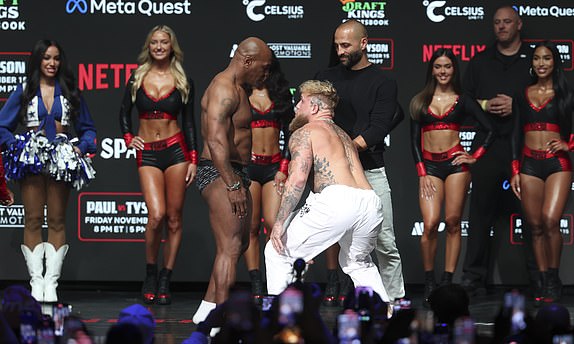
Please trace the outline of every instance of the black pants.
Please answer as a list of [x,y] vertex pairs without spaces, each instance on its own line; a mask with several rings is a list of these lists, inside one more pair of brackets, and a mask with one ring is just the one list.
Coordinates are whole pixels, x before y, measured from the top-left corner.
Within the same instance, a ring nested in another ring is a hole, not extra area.
[[[490,246],[491,248],[490,232],[496,221],[504,213],[521,213],[520,201],[514,196],[511,189],[503,190],[503,184],[505,180],[510,181],[511,175],[511,151],[510,138],[504,137],[498,137],[493,143],[485,155],[471,167],[472,183],[472,189],[469,212],[469,224],[466,251],[463,267],[463,279],[469,280],[479,284],[485,285],[489,277],[489,269],[491,261]],[[527,267],[530,283],[534,283],[537,278],[537,267],[532,249],[532,243],[530,230],[523,231],[525,255],[525,266]],[[475,143],[483,142],[480,131],[474,139]],[[497,235],[508,235],[500,230]],[[505,257],[502,253],[499,257]]]

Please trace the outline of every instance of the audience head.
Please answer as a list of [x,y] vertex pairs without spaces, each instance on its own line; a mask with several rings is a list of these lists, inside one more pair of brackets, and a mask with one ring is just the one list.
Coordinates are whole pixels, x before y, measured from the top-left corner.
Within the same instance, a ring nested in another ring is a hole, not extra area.
[[470,303],[468,295],[462,286],[458,284],[452,284],[448,285],[444,285],[437,288],[433,291],[429,297],[430,306],[436,317],[439,323],[446,323],[452,328],[456,319],[463,316],[467,316],[470,314],[469,307],[469,303]]
[[124,324],[126,323],[134,325],[139,329],[142,335],[145,344],[149,344],[153,343],[154,339],[154,334],[156,325],[155,320],[153,316],[149,310],[143,306],[139,304],[134,304],[123,309],[120,313],[118,319],[118,324]]

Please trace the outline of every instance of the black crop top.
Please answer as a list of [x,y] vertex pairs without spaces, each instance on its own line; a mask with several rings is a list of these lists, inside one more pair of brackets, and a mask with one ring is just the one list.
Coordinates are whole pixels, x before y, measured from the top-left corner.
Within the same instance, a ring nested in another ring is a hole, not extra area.
[[[149,113],[162,112],[176,117],[181,114],[181,121],[182,129],[187,147],[188,151],[197,150],[196,143],[194,112],[194,89],[192,80],[188,79],[190,90],[188,98],[188,102],[184,104],[181,94],[176,87],[163,97],[156,99],[150,96],[145,90],[143,83],[136,93],[135,106],[140,114]],[[134,104],[132,101],[131,92],[134,80],[132,76],[127,84],[119,115],[121,129],[123,134],[133,134],[132,127],[131,115]]]
[[524,91],[513,97],[513,104],[514,124],[512,136],[512,154],[513,160],[520,160],[524,137],[524,132],[532,130],[542,130],[559,132],[562,139],[568,143],[572,129],[572,123],[571,116],[567,116],[566,123],[562,123],[555,97],[538,107],[531,103],[527,95],[528,87]]
[[268,110],[262,111],[256,108],[250,103],[252,118],[251,125],[251,129],[271,127],[276,128],[283,132],[284,138],[284,145],[281,154],[283,159],[290,159],[290,156],[288,148],[288,144],[290,135],[289,130],[289,117],[287,113],[278,111],[275,107],[275,103],[272,103]]
[[438,130],[447,130],[445,129],[460,131],[461,124],[466,120],[468,115],[473,116],[477,121],[488,133],[482,145],[484,149],[488,148],[494,138],[493,127],[491,121],[481,108],[478,103],[467,95],[464,94],[459,96],[452,106],[446,113],[441,116],[432,113],[429,109],[421,114],[418,121],[411,118],[411,147],[415,163],[419,163],[423,161],[422,154],[422,136],[421,131]]

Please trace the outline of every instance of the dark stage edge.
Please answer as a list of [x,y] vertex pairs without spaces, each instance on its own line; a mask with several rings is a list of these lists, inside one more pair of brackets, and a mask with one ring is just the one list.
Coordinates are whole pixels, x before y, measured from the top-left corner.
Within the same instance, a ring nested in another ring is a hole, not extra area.
[[[109,327],[115,323],[120,310],[135,303],[143,304],[139,295],[139,283],[101,283],[94,285],[85,282],[80,284],[68,282],[59,287],[59,294],[61,301],[73,305],[73,314],[80,316],[85,322],[91,334],[95,344],[105,344],[105,336]],[[153,305],[145,305],[153,313],[157,323],[155,344],[164,344],[180,343],[185,339],[196,329],[191,319],[200,302],[206,285],[202,283],[187,283],[181,284],[175,283],[172,304],[167,306]],[[494,327],[493,320],[500,308],[504,292],[513,288],[497,286],[489,289],[486,295],[471,297],[470,313],[475,322],[478,333],[484,336],[492,336]],[[418,309],[422,309],[423,289],[422,285],[407,285],[407,297],[412,300],[412,305]],[[570,287],[565,287],[561,304],[568,308],[571,319],[574,323],[574,290]],[[321,306],[321,313],[328,326],[332,327],[342,308],[336,307],[325,307]],[[6,286],[14,283],[23,285],[27,282],[19,281],[9,282],[3,281],[0,285],[3,291]],[[532,315],[536,314],[536,310],[529,301],[527,307]]]

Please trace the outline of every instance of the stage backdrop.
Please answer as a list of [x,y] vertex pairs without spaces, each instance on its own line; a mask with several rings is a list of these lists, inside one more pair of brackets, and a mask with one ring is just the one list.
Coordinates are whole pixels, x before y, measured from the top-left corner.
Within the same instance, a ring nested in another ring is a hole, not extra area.
[[[337,25],[351,17],[366,24],[369,32],[369,57],[398,82],[400,103],[406,110],[411,97],[423,86],[427,61],[435,49],[442,47],[451,48],[458,57],[463,71],[473,56],[493,44],[492,18],[499,0],[384,1],[334,0],[58,0],[49,1],[0,0],[0,28],[2,40],[0,55],[0,106],[25,76],[27,58],[35,40],[52,37],[62,44],[75,71],[79,83],[97,126],[99,149],[94,161],[98,177],[90,186],[78,192],[71,193],[66,222],[70,248],[61,279],[71,281],[137,281],[142,279],[145,269],[143,236],[146,220],[146,208],[141,196],[134,151],[126,150],[118,125],[118,112],[124,88],[149,30],[157,24],[167,24],[174,29],[185,55],[185,70],[195,82],[196,122],[199,126],[199,100],[212,77],[226,67],[238,43],[247,36],[260,36],[275,51],[293,88],[328,66],[333,32]],[[418,180],[410,150],[408,118],[388,136],[387,170],[392,188],[395,232],[407,283],[419,283],[424,280],[418,243],[423,229],[417,198]],[[184,211],[184,238],[174,274],[175,281],[204,282],[208,280],[214,253],[214,245],[207,217],[207,207],[193,185],[188,189]],[[572,29],[574,7],[570,0],[513,1],[523,20],[523,38],[530,42],[549,38],[558,42],[569,78],[572,82]],[[527,283],[522,238],[523,223],[513,196],[506,182],[499,186],[505,190],[504,211],[492,232],[493,282],[498,284]],[[17,185],[11,184],[16,193],[16,204],[9,208],[0,207],[0,279],[27,279],[27,273],[20,249],[23,227],[23,211]],[[562,267],[573,264],[572,206],[569,202],[561,225],[564,241]],[[325,280],[324,265],[321,257],[311,270],[310,279]],[[444,228],[442,224],[436,270],[441,271],[443,266]],[[461,137],[466,147],[475,135],[471,128],[466,128]],[[564,267],[560,273],[565,283],[574,283],[574,276]],[[242,260],[239,269],[239,280],[248,280]],[[467,241],[464,237],[457,279],[460,273]],[[463,237],[468,227],[466,212],[463,221]]]

